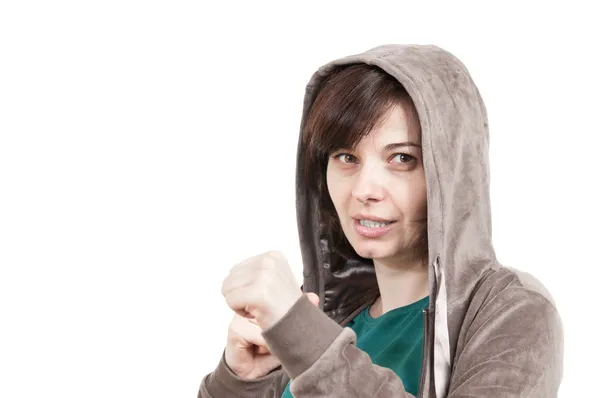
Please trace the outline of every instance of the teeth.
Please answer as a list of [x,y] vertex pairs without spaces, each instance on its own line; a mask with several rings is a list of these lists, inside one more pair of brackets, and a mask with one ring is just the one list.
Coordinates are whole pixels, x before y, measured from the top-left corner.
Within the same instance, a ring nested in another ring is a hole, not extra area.
[[373,228],[384,227],[390,224],[392,222],[382,222],[367,220],[359,220],[359,223],[363,226],[370,227],[368,228]]

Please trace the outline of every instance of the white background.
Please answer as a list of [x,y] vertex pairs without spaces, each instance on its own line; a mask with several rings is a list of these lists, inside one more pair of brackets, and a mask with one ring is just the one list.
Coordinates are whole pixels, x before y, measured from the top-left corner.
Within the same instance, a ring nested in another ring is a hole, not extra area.
[[249,2],[206,4],[195,1],[3,1],[0,6],[0,397],[195,397],[201,378],[213,369],[222,354],[230,314],[220,294],[221,281],[234,263],[269,249],[283,250],[300,279],[301,269],[294,206],[295,153],[304,86],[316,68],[327,61],[386,43],[437,44],[456,54],[468,66],[488,106],[490,120],[494,241],[501,262],[536,275],[554,295],[565,325],[565,372],[560,397],[592,396],[597,387],[598,338],[592,326],[598,310],[598,165],[599,63],[596,13],[571,1],[561,5],[497,2],[436,4],[428,2],[299,2],[294,6]]

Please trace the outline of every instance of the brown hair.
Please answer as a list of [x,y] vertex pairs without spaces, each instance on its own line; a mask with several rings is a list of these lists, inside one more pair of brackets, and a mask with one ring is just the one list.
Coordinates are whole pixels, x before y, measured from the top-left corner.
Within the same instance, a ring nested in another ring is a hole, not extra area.
[[[309,192],[318,195],[320,212],[331,250],[345,258],[361,259],[346,239],[327,188],[326,177],[327,164],[331,154],[340,149],[352,149],[381,122],[389,110],[399,103],[408,105],[414,119],[419,120],[413,102],[403,86],[393,77],[377,67],[365,64],[353,64],[348,66],[340,67],[325,78],[307,116],[302,138],[303,145],[306,149],[303,168],[304,172],[303,177]],[[427,255],[427,239],[426,222],[423,222],[423,227],[416,243],[418,256]]]

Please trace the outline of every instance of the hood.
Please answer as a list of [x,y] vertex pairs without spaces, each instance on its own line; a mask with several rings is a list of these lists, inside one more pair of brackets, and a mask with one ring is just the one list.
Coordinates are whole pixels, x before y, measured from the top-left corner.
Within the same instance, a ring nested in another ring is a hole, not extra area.
[[[315,72],[306,87],[300,131],[303,131],[309,111],[319,91],[323,79],[337,67],[355,63],[363,63],[377,66],[398,80],[409,94],[416,108],[421,125],[423,161],[427,188],[430,312],[435,318],[436,367],[450,365],[470,294],[487,270],[497,265],[491,239],[491,221],[489,192],[488,131],[487,112],[479,92],[468,71],[460,60],[448,51],[432,45],[382,45],[359,54],[349,56],[329,62]],[[304,270],[303,290],[317,293],[321,300],[321,308],[333,319],[342,324],[346,323],[358,309],[373,301],[379,293],[373,266],[370,262],[344,259],[331,252],[330,247],[321,218],[318,199],[307,189],[301,172],[304,147],[300,137],[297,154],[296,195],[297,217]]]

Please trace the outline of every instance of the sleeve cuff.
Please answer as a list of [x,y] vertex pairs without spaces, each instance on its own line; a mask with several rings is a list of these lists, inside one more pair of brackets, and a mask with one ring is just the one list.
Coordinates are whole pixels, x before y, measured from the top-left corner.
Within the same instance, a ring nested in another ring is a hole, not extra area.
[[321,310],[312,304],[306,295],[302,296],[278,322],[263,332],[263,336],[272,353],[278,357],[289,376],[293,379],[300,375],[316,362],[342,332],[343,328],[330,318]]

